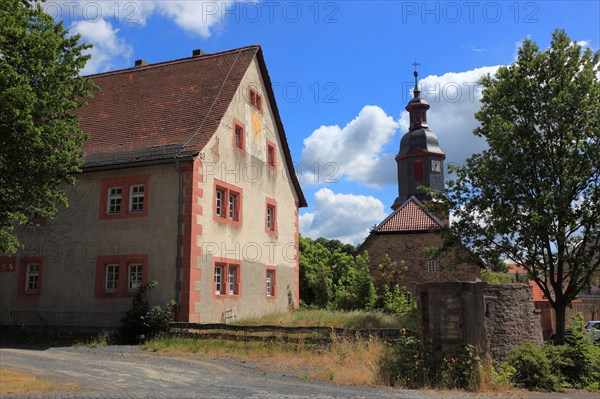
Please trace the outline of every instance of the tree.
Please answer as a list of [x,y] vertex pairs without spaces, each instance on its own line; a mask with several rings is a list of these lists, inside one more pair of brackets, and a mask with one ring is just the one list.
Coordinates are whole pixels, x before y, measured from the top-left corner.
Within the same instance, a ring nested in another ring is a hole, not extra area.
[[64,183],[73,184],[75,180],[73,173],[78,172],[82,156],[80,148],[86,138],[79,128],[78,118],[71,112],[84,104],[83,98],[90,96],[94,86],[89,79],[77,76],[90,57],[82,53],[91,46],[79,43],[79,36],[69,36],[62,23],[55,24],[52,17],[44,13],[40,4],[25,0],[2,0],[0,4],[0,252],[13,253],[20,247],[13,226],[29,224],[32,216],[51,217],[57,212],[57,204],[67,204],[66,196],[59,186]]
[[344,274],[340,274],[339,278],[334,281],[333,308],[340,310],[367,310],[372,309],[377,298],[373,281],[368,266],[369,261],[367,252],[354,258],[354,257],[338,250],[337,249],[332,258],[336,255],[341,255],[345,260],[347,264]]
[[594,271],[599,268],[600,208],[600,53],[585,49],[571,40],[563,30],[555,30],[550,47],[542,52],[532,40],[525,40],[513,65],[499,68],[495,76],[482,77],[483,93],[481,109],[474,115],[481,125],[473,131],[475,135],[486,138],[489,148],[468,158],[464,165],[452,169],[457,173],[455,179],[448,182],[448,189],[444,197],[457,219],[451,226],[452,236],[460,238],[464,245],[483,260],[492,262],[500,256],[511,260],[523,266],[548,299],[555,311],[558,342],[564,343],[565,310],[584,286],[589,286]]
[[323,245],[305,237],[299,236],[299,253],[300,251],[299,261],[300,298],[303,303],[310,306],[316,306],[322,308],[326,308],[332,296],[333,283],[331,267],[327,264],[331,254]]

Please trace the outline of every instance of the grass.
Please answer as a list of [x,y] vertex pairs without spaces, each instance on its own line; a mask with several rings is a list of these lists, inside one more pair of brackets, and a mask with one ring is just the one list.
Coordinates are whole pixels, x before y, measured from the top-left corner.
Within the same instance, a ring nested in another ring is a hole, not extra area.
[[374,311],[350,311],[346,312],[322,310],[298,310],[293,312],[279,313],[273,313],[261,317],[245,319],[237,324],[244,325],[269,325],[282,326],[305,327],[330,327],[359,329],[378,328],[402,328],[415,329],[416,325],[416,321],[398,316]]
[[15,370],[0,367],[0,395],[25,393],[46,392],[52,392],[56,391],[63,392],[71,392],[79,390],[74,384],[58,384],[42,378],[31,376]]
[[199,340],[191,338],[171,337],[160,337],[147,342],[141,347],[146,350],[176,355],[191,356],[207,356],[215,358],[229,358],[244,362],[250,362],[255,363],[257,367],[266,371],[274,371],[281,372],[301,378],[328,381],[348,385],[381,385],[378,378],[379,360],[386,349],[385,344],[376,339],[367,339],[351,341],[343,339],[335,339],[330,345],[312,345],[301,343],[286,343],[282,341],[268,342],[246,342],[215,339]]

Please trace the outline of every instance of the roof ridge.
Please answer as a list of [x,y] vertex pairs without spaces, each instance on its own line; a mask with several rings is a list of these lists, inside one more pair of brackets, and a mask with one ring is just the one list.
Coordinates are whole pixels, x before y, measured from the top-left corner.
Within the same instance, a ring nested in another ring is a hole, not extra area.
[[172,60],[159,62],[142,66],[121,69],[93,74],[83,76],[88,78],[92,78],[116,75],[121,73],[134,72],[151,69],[176,64],[194,61],[205,60],[221,56],[227,55],[231,53],[253,50],[258,51],[261,47],[257,44],[237,48],[214,53],[188,57]]

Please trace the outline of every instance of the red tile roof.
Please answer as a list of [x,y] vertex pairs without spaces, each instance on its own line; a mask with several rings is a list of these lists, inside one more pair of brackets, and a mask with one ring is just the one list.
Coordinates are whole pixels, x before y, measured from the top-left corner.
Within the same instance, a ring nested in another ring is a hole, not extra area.
[[196,156],[203,149],[217,129],[240,84],[243,77],[255,56],[259,65],[282,144],[288,168],[299,199],[299,206],[307,206],[295,173],[287,141],[260,46],[255,45],[223,52],[198,56],[89,76],[100,89],[93,98],[87,100],[88,104],[77,111],[82,130],[91,136],[83,148],[85,155],[83,169],[95,168],[165,160],[172,160],[176,157]]
[[397,209],[377,227],[373,230],[379,233],[392,232],[425,231],[432,229],[443,227],[443,223],[439,219],[423,209],[420,202],[416,198],[412,197]]
[[548,299],[546,299],[542,291],[538,286],[533,280],[530,280],[528,284],[532,287],[533,299],[534,302],[548,302]]
[[516,264],[507,264],[507,267],[508,269],[506,273],[511,274],[515,274],[519,273],[521,275],[527,275],[527,272],[523,266],[520,266]]

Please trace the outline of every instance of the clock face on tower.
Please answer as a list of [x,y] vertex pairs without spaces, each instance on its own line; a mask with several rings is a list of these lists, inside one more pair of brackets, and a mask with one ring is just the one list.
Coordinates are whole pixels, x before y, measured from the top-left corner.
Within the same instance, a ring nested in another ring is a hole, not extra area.
[[431,160],[431,168],[432,172],[441,172],[442,170],[442,164],[440,160]]

